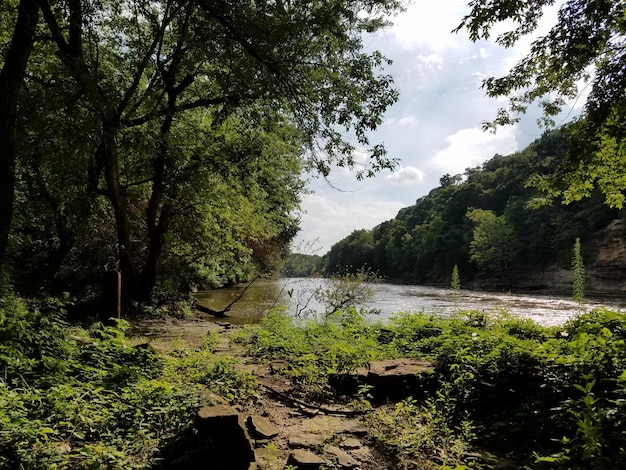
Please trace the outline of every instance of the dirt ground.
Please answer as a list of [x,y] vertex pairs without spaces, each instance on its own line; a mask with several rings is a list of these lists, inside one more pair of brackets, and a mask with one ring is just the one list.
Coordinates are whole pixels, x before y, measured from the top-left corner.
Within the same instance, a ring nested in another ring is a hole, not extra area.
[[[277,436],[266,439],[252,433],[258,470],[283,470],[289,462],[298,468],[293,459],[318,459],[323,468],[334,469],[384,470],[392,468],[378,452],[370,445],[371,441],[363,415],[352,414],[353,410],[348,404],[316,403],[309,397],[299,397],[292,389],[290,383],[272,370],[274,366],[243,355],[242,349],[230,341],[231,332],[238,328],[227,323],[198,317],[188,319],[166,318],[145,319],[135,324],[133,331],[138,340],[147,341],[156,349],[164,353],[183,347],[195,348],[202,345],[204,337],[211,331],[218,332],[220,340],[216,351],[217,355],[236,357],[241,360],[241,368],[253,374],[261,385],[260,397],[252,403],[234,404],[244,421],[252,417],[263,417]],[[304,465],[300,468],[316,468]]]

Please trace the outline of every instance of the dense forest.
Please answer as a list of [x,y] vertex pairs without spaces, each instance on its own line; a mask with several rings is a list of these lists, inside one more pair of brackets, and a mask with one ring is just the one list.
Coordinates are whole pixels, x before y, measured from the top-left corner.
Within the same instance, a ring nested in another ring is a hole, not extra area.
[[370,142],[366,131],[374,131],[387,107],[398,98],[391,79],[383,70],[387,61],[378,51],[364,51],[362,37],[388,24],[384,18],[401,7],[396,1],[338,3],[329,9],[326,4],[186,1],[113,2],[24,0],[1,5],[0,17],[0,266],[6,283],[22,293],[47,292],[84,296],[96,291],[104,272],[121,271],[125,300],[150,301],[159,293],[189,292],[193,287],[222,285],[273,272],[298,230],[297,213],[305,170],[326,175],[335,166],[354,168],[353,151],[355,145],[369,153],[368,163],[354,170],[359,178],[393,165],[382,146]]
[[496,155],[479,167],[467,169],[463,174],[442,176],[438,187],[409,207],[402,209],[394,219],[382,223],[370,230],[357,230],[334,245],[325,256],[324,270],[328,274],[346,271],[353,272],[366,267],[391,280],[420,283],[448,282],[455,264],[466,279],[480,273],[495,273],[516,265],[529,265],[539,270],[550,264],[569,266],[575,241],[579,237],[583,242],[615,218],[623,217],[623,212],[605,205],[605,197],[597,189],[587,198],[567,204],[548,200],[530,183],[541,175],[553,174],[572,144],[572,130],[570,126],[544,135],[522,151],[508,156]]

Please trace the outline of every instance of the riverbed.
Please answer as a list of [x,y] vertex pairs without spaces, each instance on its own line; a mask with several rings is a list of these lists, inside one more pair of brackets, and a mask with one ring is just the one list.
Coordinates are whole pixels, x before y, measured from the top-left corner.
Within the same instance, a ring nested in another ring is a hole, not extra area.
[[[492,312],[498,312],[504,310],[510,314],[533,319],[540,324],[548,326],[563,323],[581,312],[580,306],[570,298],[556,296],[501,293],[461,290],[459,299],[455,300],[452,289],[438,287],[378,283],[365,285],[374,294],[363,308],[377,313],[371,315],[373,319],[387,320],[394,312],[421,312],[445,316],[451,315],[460,308]],[[197,298],[201,304],[213,310],[222,310],[234,300],[241,296],[227,314],[226,321],[237,324],[256,323],[273,308],[282,307],[291,315],[305,316],[325,311],[324,305],[317,300],[314,294],[322,290],[332,288],[330,280],[313,278],[282,278],[273,280],[259,279],[250,284],[242,284],[226,288],[197,292]],[[597,307],[605,307],[615,310],[626,310],[626,300],[620,299],[600,300],[586,300],[582,308],[585,312]]]

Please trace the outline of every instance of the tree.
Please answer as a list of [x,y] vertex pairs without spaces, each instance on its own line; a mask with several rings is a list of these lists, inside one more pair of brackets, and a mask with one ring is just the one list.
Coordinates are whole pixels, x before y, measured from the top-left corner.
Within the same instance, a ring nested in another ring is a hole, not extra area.
[[[14,23],[13,33],[0,70],[0,288],[3,283],[3,272],[4,262],[13,212],[16,156],[17,152],[16,130],[20,90],[26,71],[27,64],[34,45],[36,31],[40,6],[38,0],[20,0],[17,7],[17,14],[15,18],[10,18]],[[11,14],[4,14],[3,21],[8,20]]]
[[[255,173],[275,195],[259,192],[255,202],[267,204],[266,217],[247,218],[272,227],[263,236],[258,229],[247,232],[244,249],[258,265],[270,262],[269,251],[280,249],[295,232],[295,223],[287,213],[294,208],[293,192],[301,190],[299,179],[292,176],[302,168],[293,164],[294,153],[307,167],[326,175],[334,165],[357,168],[357,178],[394,165],[382,146],[370,144],[368,133],[380,124],[384,110],[398,98],[390,77],[381,72],[387,61],[379,52],[364,53],[362,35],[385,26],[384,17],[400,9],[400,2],[390,0],[313,3],[309,2],[219,2],[195,1],[128,2],[113,0],[95,6],[85,0],[70,0],[62,4],[40,0],[48,39],[57,51],[48,51],[50,60],[63,64],[62,79],[71,82],[72,98],[97,119],[82,134],[94,145],[90,152],[100,172],[93,194],[106,196],[115,222],[117,265],[123,273],[126,293],[146,295],[155,284],[167,242],[198,240],[178,233],[168,239],[168,232],[189,224],[173,223],[181,214],[181,197],[193,202],[181,176],[195,171],[205,179],[197,184],[216,185],[218,174],[240,191],[245,191],[242,174],[233,179],[232,168],[241,164],[246,152],[256,152],[271,140],[246,143],[239,150],[218,145],[224,135],[222,126],[239,113],[258,116],[249,121],[253,129],[264,120],[274,122],[271,133],[279,135],[281,129],[297,129],[297,137],[275,138],[278,151],[281,139],[289,151],[275,155],[290,163],[272,175],[276,160],[262,173]],[[182,143],[199,132],[214,141],[193,156]],[[369,150],[371,158],[365,166],[357,166],[353,155],[356,148]],[[43,173],[33,195],[40,198],[50,187]],[[209,212],[196,207],[197,220],[206,222]],[[217,191],[212,196],[240,198],[241,194]],[[63,156],[58,153],[57,170],[64,170]],[[55,85],[61,77],[52,77],[48,82]],[[356,140],[346,137],[345,130],[355,135]]]
[[[553,197],[562,197],[566,203],[588,196],[595,185],[599,186],[606,196],[606,203],[612,207],[622,207],[625,201],[623,192],[626,188],[626,124],[626,3],[616,0],[566,0],[560,8],[557,23],[546,35],[535,40],[528,55],[517,63],[505,77],[490,77],[482,83],[489,97],[508,97],[509,105],[499,110],[495,119],[484,124],[484,128],[494,130],[499,126],[516,123],[531,103],[538,101],[543,110],[543,124],[554,125],[554,118],[567,104],[568,100],[578,99],[586,88],[590,90],[585,107],[585,114],[575,126],[575,141],[567,155],[552,174],[535,178],[534,183]],[[524,2],[509,0],[492,0],[487,2],[476,0],[469,3],[471,9],[455,30],[467,29],[473,41],[489,37],[493,26],[503,21],[512,20],[516,28],[499,35],[495,42],[506,47],[512,46],[523,36],[535,31],[545,7],[553,4],[554,0],[535,0]]]
[[470,247],[470,258],[482,269],[493,271],[498,271],[507,267],[507,265],[517,258],[518,243],[513,230],[506,220],[504,216],[498,216],[492,211],[480,209],[474,209],[467,212],[467,216],[475,225],[473,232],[473,237]]

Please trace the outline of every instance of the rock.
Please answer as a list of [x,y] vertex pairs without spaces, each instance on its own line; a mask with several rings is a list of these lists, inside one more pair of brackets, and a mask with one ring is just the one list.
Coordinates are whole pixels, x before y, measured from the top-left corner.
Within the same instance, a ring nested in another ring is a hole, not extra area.
[[341,442],[340,447],[346,449],[358,449],[362,446],[360,441],[354,438],[348,438]]
[[394,359],[374,362],[370,363],[368,374],[368,377],[382,378],[383,377],[390,377],[411,378],[418,374],[428,374],[433,372],[433,368],[430,362],[413,358],[402,358],[398,359]]
[[360,368],[348,374],[334,374],[329,377],[329,384],[337,390],[348,395],[354,395],[358,390],[359,386],[368,385],[372,387],[369,392],[372,396],[372,401],[378,403],[389,401],[398,401],[410,396],[418,397],[423,394],[434,385],[431,379],[434,369],[430,362],[414,358],[401,358],[396,359],[372,362],[367,368]]
[[320,415],[302,422],[305,427],[309,432],[323,435],[342,434],[351,434],[355,436],[363,436],[368,433],[368,429],[358,421],[350,420],[343,418],[332,416]]
[[200,408],[195,419],[195,425],[198,431],[198,436],[209,440],[215,453],[211,458],[217,461],[228,462],[228,468],[233,470],[238,469],[247,470],[251,462],[255,461],[254,450],[244,423],[238,412],[232,407],[222,404]]
[[368,434],[368,428],[358,423],[353,423],[347,422],[349,423],[343,423],[335,428],[335,433],[340,434],[350,434],[356,436],[364,436]]
[[323,466],[327,464],[325,460],[319,456],[307,450],[295,449],[289,456],[287,461],[287,465],[291,465],[295,466],[299,470],[319,470]]
[[305,449],[321,448],[324,443],[323,437],[317,434],[309,433],[304,433],[300,434],[295,434],[289,437],[288,442],[289,448],[307,448]]
[[247,420],[247,425],[251,435],[256,439],[271,439],[277,436],[279,433],[278,431],[268,419],[260,416],[250,416]]
[[270,440],[268,439],[255,439],[255,448],[261,448],[267,446],[270,442]]
[[344,469],[353,469],[359,466],[359,462],[356,460],[346,452],[339,448],[334,446],[329,446],[327,451],[335,457],[339,466]]

